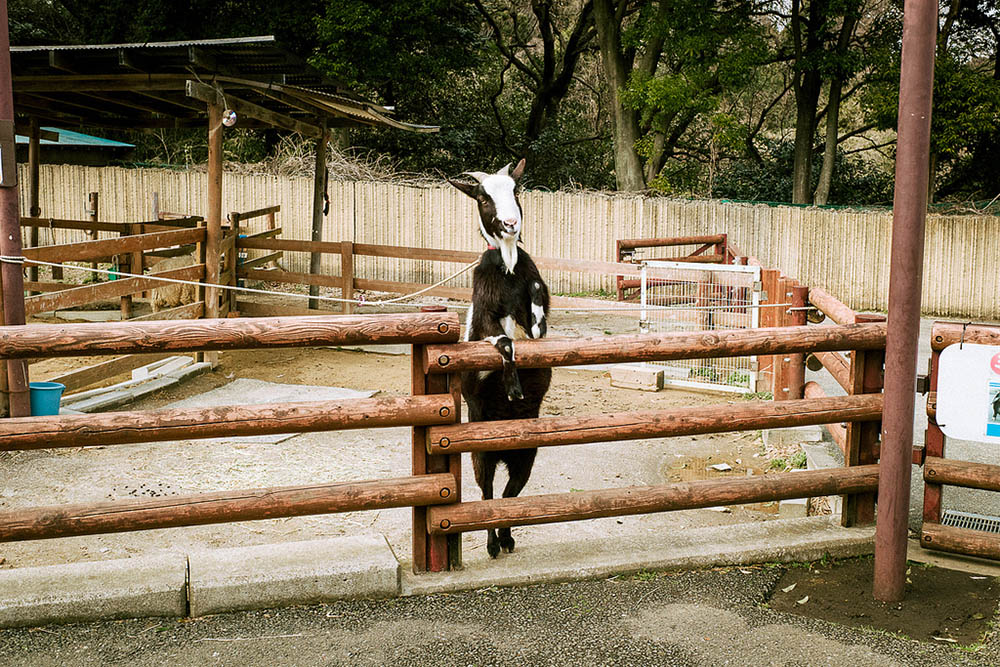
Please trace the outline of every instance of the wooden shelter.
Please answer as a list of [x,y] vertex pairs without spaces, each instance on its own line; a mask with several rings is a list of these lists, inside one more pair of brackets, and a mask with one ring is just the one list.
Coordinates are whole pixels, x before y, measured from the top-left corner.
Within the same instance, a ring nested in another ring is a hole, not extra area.
[[[226,127],[275,128],[298,133],[317,142],[313,205],[312,241],[322,241],[323,199],[326,174],[326,148],[332,127],[368,126],[425,133],[438,131],[438,127],[405,123],[392,118],[392,110],[362,98],[344,85],[322,75],[297,56],[280,47],[273,36],[149,43],[10,47],[9,51],[16,132],[29,136],[29,216],[40,217],[38,173],[43,125],[64,128],[75,127],[137,129],[208,127],[207,201],[206,205],[207,243],[206,283],[218,283],[222,211],[222,136]],[[5,323],[23,323],[23,305],[11,311],[12,301],[23,301],[23,284],[10,272],[3,285]],[[218,315],[219,290],[208,288],[205,317]],[[11,395],[26,392],[26,372],[12,372]],[[2,233],[20,232],[16,217]],[[20,413],[25,402],[12,400],[11,413]],[[37,226],[30,231],[29,246],[37,245]]]

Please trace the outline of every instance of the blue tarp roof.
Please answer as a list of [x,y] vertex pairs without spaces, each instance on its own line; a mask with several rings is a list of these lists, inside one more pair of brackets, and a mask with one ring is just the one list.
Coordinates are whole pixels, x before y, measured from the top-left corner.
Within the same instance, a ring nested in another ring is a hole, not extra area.
[[[39,144],[67,147],[122,148],[134,148],[133,144],[93,136],[69,130],[51,127],[44,127],[41,129],[59,134],[59,141],[54,141],[42,138]],[[17,144],[28,144],[29,140],[27,136],[17,134],[16,139]]]

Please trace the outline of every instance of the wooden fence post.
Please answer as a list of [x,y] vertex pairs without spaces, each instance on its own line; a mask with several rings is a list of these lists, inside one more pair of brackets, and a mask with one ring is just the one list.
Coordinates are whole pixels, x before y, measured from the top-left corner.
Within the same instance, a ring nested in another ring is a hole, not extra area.
[[[88,219],[92,222],[97,222],[99,219],[99,192],[91,192],[88,196],[88,209],[87,207]],[[95,240],[99,237],[96,229],[91,229],[86,232],[90,239]],[[94,281],[98,280],[98,274],[92,274],[90,278]],[[98,268],[98,262],[91,262],[91,268]]]
[[[882,391],[885,354],[884,350],[854,351],[850,352],[850,385],[849,394],[878,393]],[[847,422],[846,437],[845,466],[867,465],[876,463],[875,449],[879,441],[882,421],[861,423]],[[842,509],[841,522],[843,526],[865,525],[873,523],[875,516],[875,493],[844,495]],[[883,322],[886,318],[881,315],[859,314],[855,317],[858,323]]]
[[[240,212],[231,212],[229,216],[231,226],[230,233],[232,239],[232,243],[228,252],[226,264],[226,271],[229,277],[228,286],[237,287],[237,276],[240,262],[239,257]],[[230,314],[238,312],[238,306],[237,299],[238,293],[234,290],[228,290],[226,295],[228,306],[228,310]]]
[[[778,293],[778,279],[780,272],[774,269],[762,269],[761,273],[762,305],[759,321],[761,327],[772,327],[777,325],[778,308],[770,307],[769,304],[781,303]],[[777,355],[760,355],[758,359],[758,382],[756,390],[771,392],[773,397],[777,396],[778,383],[776,374],[777,364]]]
[[[31,116],[30,121],[30,130],[28,155],[29,171],[29,217],[40,217],[39,196],[39,171],[40,149],[40,129],[37,117]],[[29,247],[39,247],[39,228],[33,225],[29,231]],[[39,281],[39,266],[28,266],[28,281]]]
[[[132,273],[132,269],[134,253],[125,253],[115,256],[116,269],[125,273]],[[122,320],[129,320],[133,315],[133,295],[124,295],[120,297],[120,311]],[[126,237],[133,233],[133,229],[134,225],[129,225],[119,233],[119,237]],[[140,250],[139,257],[143,256]],[[119,275],[118,278],[125,278]],[[141,267],[141,259],[139,264]]]
[[[928,425],[925,437],[925,443],[924,456],[944,458],[945,452],[945,436],[936,421],[936,409],[938,382],[938,372],[940,360],[940,351],[932,349],[929,383],[928,406],[928,412],[935,411],[935,416],[928,416]],[[923,521],[927,523],[940,523],[942,509],[942,485],[928,481],[925,477],[924,486]],[[922,536],[921,543],[924,541]]]
[[[461,536],[431,535],[427,528],[427,507],[414,507],[412,511],[412,560],[414,573],[446,571],[444,570],[461,568]],[[455,503],[461,500],[461,455],[431,456],[427,453],[428,442],[426,426],[412,428],[412,475],[419,475],[448,472],[455,474],[456,484]],[[454,387],[461,384],[452,380],[458,375],[446,374],[426,375],[423,368],[424,345],[415,343],[412,347],[411,368],[411,394],[451,393],[456,398],[454,418],[459,422],[460,392]]]
[[[785,378],[783,400],[793,400],[803,398],[803,390],[805,382],[805,353],[793,353],[783,357]],[[788,302],[792,304],[788,310],[782,312],[787,312],[786,326],[805,326],[807,322],[807,313],[806,309],[808,294],[808,288],[789,280],[788,289],[784,292]]]
[[[341,277],[342,281],[341,298],[354,300],[354,264],[353,241],[341,241]],[[343,314],[350,314],[354,312],[354,304],[348,301],[344,301],[342,307]]]

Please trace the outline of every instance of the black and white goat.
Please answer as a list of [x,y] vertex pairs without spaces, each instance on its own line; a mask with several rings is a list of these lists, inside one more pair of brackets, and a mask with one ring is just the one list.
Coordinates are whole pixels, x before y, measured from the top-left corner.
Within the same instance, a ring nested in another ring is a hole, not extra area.
[[[541,403],[550,385],[551,368],[516,369],[514,341],[520,328],[529,338],[540,338],[546,335],[549,304],[548,290],[529,254],[518,246],[522,227],[522,213],[518,197],[518,182],[523,175],[525,163],[523,158],[510,173],[510,164],[494,174],[467,172],[476,182],[449,181],[457,188],[477,201],[480,220],[480,231],[488,246],[474,272],[472,305],[467,315],[465,341],[487,340],[494,345],[503,358],[503,371],[464,373],[462,379],[462,392],[468,406],[470,421],[487,421],[538,417]],[[508,481],[502,493],[503,497],[516,497],[528,481],[536,454],[536,447],[496,452],[473,452],[472,459],[476,480],[486,501],[493,498],[494,477],[498,463],[503,462],[508,469]],[[487,551],[495,559],[501,550],[512,551],[515,544],[508,527],[498,531],[488,530]]]

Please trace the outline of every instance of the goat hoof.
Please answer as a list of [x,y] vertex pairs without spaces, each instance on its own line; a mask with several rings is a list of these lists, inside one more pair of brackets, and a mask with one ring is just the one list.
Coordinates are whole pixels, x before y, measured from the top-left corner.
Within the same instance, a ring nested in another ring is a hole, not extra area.
[[503,551],[507,553],[511,553],[514,551],[515,543],[514,539],[509,536],[505,538],[501,537],[500,540],[500,545]]
[[495,559],[498,558],[500,551],[500,545],[495,542],[488,542],[487,547],[487,552],[491,559]]
[[524,398],[523,393],[518,389],[508,392],[508,401],[514,401],[521,400]]

